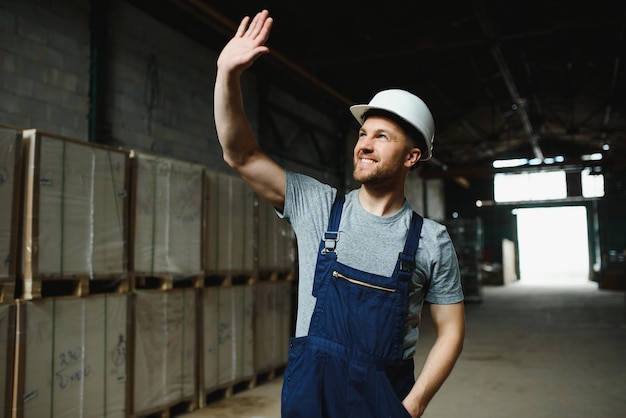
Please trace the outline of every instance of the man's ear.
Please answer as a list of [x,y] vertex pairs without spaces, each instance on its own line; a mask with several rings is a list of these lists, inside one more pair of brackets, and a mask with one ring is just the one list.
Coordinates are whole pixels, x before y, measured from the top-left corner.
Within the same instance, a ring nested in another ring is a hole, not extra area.
[[409,150],[406,159],[405,164],[407,167],[412,168],[421,158],[422,153],[420,149],[415,147],[410,149]]

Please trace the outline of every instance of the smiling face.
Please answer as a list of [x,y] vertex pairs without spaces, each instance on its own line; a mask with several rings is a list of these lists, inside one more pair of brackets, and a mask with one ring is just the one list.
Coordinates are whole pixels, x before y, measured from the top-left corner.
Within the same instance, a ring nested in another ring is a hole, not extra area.
[[353,176],[355,180],[365,185],[375,186],[398,179],[402,181],[411,167],[419,160],[421,153],[413,144],[399,125],[390,119],[380,116],[370,116],[364,122],[359,132],[359,137],[354,149],[354,167]]

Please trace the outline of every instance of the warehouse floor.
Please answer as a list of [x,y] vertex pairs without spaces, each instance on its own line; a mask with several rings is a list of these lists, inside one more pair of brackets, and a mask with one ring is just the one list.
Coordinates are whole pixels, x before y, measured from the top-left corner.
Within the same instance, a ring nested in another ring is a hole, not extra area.
[[[429,406],[424,416],[428,418],[459,417],[470,418],[531,417],[535,418],[578,417],[611,418],[626,415],[626,300],[624,292],[598,289],[596,284],[569,285],[529,285],[520,282],[503,287],[485,287],[482,303],[467,304],[467,334],[464,350],[452,374]],[[277,378],[252,389],[243,391],[229,398],[216,401],[197,411],[184,415],[188,418],[279,418],[282,378]],[[434,337],[429,317],[425,315],[421,341],[415,361],[421,363]]]

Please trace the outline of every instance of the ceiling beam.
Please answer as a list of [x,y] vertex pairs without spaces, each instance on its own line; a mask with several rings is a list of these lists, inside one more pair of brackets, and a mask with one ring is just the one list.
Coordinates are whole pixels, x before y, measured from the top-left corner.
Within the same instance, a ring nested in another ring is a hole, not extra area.
[[[533,152],[536,158],[543,160],[544,157],[538,142],[539,135],[535,133],[531,122],[525,107],[528,101],[521,97],[518,91],[514,80],[508,66],[500,49],[498,43],[493,42],[491,48],[491,52],[497,64],[512,101],[517,107],[517,112],[520,116],[525,133],[530,141]],[[479,21],[484,32],[488,39],[495,39],[495,35],[490,23],[485,14],[482,6],[479,0],[475,0],[474,4]]]
[[[238,22],[236,23],[227,18],[210,6],[203,0],[169,0],[174,4],[186,11],[211,27],[229,38],[233,36],[238,27]],[[350,105],[355,102],[347,98],[326,84],[322,82],[304,69],[273,49],[267,58],[282,66],[317,88],[344,104]]]
[[[612,98],[614,97],[616,93],[617,81],[619,76],[620,60],[620,56],[624,48],[624,38],[626,27],[626,14],[623,19],[619,38],[619,46],[617,50],[613,68],[613,72],[610,85],[609,92],[609,97]],[[612,114],[612,100],[610,99],[606,106],[604,119],[603,120],[603,124],[606,132],[608,128]]]

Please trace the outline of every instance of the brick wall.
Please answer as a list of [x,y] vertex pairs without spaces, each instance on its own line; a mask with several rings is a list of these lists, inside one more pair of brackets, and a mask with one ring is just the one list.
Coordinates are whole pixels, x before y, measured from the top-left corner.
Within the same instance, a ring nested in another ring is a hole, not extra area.
[[0,5],[0,122],[22,128],[35,128],[80,139],[86,139],[88,130],[89,48],[89,17],[88,2],[82,1],[63,0],[53,2],[45,1],[5,0]]
[[182,160],[205,164],[211,167],[224,165],[213,122],[213,87],[215,72],[216,53],[166,26],[133,7],[121,1],[114,1],[110,12],[108,33],[111,50],[110,61],[108,110],[111,121],[112,139],[116,144]]
[[[217,54],[182,34],[171,29],[122,0],[110,0],[108,10],[105,49],[107,64],[105,69],[106,91],[102,91],[105,120],[109,132],[97,137],[97,142],[168,156],[176,159],[198,163],[220,170],[226,170],[213,123],[213,87]],[[0,4],[0,122],[20,128],[33,128],[82,140],[89,140],[90,38],[91,34],[89,2],[77,0],[7,0]],[[255,80],[252,74],[245,74],[246,99],[252,122],[256,126],[256,95]]]
[[[26,129],[30,128],[81,140],[90,140],[90,86],[96,73],[102,81],[97,90],[98,101],[93,114],[97,115],[98,127],[94,129],[96,142],[131,149],[204,165],[216,171],[231,171],[223,161],[213,121],[213,87],[216,69],[217,52],[173,29],[123,0],[107,0],[105,11],[94,12],[104,30],[96,32],[104,41],[97,44],[98,67],[91,70],[92,41],[91,2],[84,0],[2,0],[0,6],[0,123]],[[315,109],[308,105],[306,98],[286,92],[278,93],[274,87],[271,99],[320,128],[315,140],[323,155],[336,154],[338,127],[332,119],[337,116],[325,114],[325,109]],[[254,131],[258,132],[259,122],[257,78],[253,70],[245,73],[243,80],[245,107]],[[312,138],[306,136],[298,139],[297,147],[288,153],[300,155],[296,160],[311,159]],[[332,183],[342,183],[326,172],[329,165],[317,161],[316,166],[303,169],[310,175],[322,175]],[[287,121],[281,129],[287,137],[301,128]],[[281,157],[275,157],[282,164],[291,165]],[[273,138],[265,138],[265,146]]]

